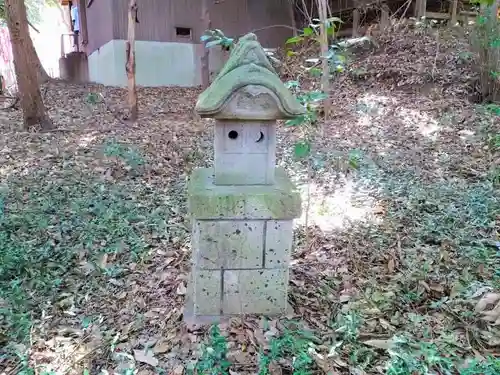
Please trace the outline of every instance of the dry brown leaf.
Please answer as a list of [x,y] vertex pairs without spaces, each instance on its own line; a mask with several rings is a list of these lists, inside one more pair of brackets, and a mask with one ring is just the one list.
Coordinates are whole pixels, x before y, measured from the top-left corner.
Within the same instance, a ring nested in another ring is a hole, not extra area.
[[141,363],[144,363],[154,367],[158,366],[159,362],[154,356],[153,352],[149,350],[145,351],[146,350],[134,350],[134,356],[135,360]]
[[281,375],[282,373],[282,369],[280,365],[275,361],[271,361],[269,364],[268,368],[269,372],[270,375]]
[[394,258],[391,258],[388,263],[388,272],[390,273],[394,273],[395,267],[395,262]]
[[178,286],[176,291],[178,295],[185,295],[187,293],[187,289],[184,283],[182,281]]
[[174,368],[173,373],[173,374],[178,375],[182,375],[184,373],[184,369],[183,365],[178,365]]
[[163,353],[169,352],[172,347],[172,345],[171,341],[163,340],[161,340],[157,342],[153,349],[154,354]]
[[384,349],[386,350],[390,348],[392,344],[392,340],[388,339],[372,339],[374,340],[369,340],[363,341],[364,344],[375,348]]
[[494,304],[498,301],[500,300],[500,293],[486,293],[478,302],[475,307],[475,312],[478,313],[484,311],[488,305],[490,305]]
[[500,324],[500,302],[491,310],[482,312],[483,317],[482,319],[487,321],[494,322],[494,326]]
[[432,283],[430,285],[430,289],[433,291],[441,293],[444,292],[444,286],[440,284]]

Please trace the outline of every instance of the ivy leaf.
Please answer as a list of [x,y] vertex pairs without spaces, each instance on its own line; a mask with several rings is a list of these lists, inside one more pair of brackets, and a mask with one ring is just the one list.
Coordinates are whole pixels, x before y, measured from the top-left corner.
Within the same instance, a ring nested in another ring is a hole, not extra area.
[[299,87],[299,82],[295,80],[290,80],[285,83],[285,86],[288,88],[295,88]]
[[203,42],[204,42],[212,38],[212,36],[210,35],[203,35],[200,37],[200,41]]
[[298,141],[294,146],[294,153],[297,158],[303,158],[307,156],[310,152],[311,146],[309,142],[305,141]]
[[314,31],[312,27],[306,27],[305,29],[304,27],[303,33],[302,35],[306,37],[309,36],[313,35],[314,33]]
[[285,122],[285,126],[297,126],[302,124],[306,122],[307,120],[305,115],[300,115],[296,117]]
[[293,44],[301,42],[303,39],[303,37],[301,36],[294,36],[296,37],[292,37],[286,40],[285,44]]
[[315,77],[319,77],[322,73],[321,69],[317,67],[313,67],[309,69],[309,74],[310,72],[311,76]]
[[328,96],[326,93],[319,91],[313,91],[309,93],[309,97],[308,98],[310,102],[316,102],[324,100],[328,98]]
[[327,19],[327,22],[334,23],[344,23],[340,18],[336,17],[331,17]]

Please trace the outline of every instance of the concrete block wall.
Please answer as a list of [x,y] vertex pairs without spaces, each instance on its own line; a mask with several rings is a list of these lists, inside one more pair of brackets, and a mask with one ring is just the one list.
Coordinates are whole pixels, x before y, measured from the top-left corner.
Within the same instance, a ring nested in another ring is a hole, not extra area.
[[287,310],[287,292],[289,272],[288,268],[293,238],[292,220],[194,220],[193,237],[193,311],[195,315],[206,316],[234,315],[247,313],[268,314],[281,314]]

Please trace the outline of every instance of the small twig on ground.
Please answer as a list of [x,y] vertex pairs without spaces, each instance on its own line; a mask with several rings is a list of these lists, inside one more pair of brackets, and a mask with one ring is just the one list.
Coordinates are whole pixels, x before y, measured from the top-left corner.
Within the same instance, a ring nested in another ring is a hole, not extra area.
[[439,40],[439,31],[437,31],[436,34],[436,51],[433,65],[432,69],[431,74],[432,79],[435,80],[435,74],[439,52],[440,45]]

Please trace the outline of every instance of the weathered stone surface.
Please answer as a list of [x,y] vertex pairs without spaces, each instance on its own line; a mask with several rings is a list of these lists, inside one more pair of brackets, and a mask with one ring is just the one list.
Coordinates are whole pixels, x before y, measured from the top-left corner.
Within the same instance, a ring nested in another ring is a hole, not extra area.
[[247,123],[223,120],[225,121],[216,121],[215,130],[215,154],[214,161],[215,177],[214,184],[219,185],[237,185],[274,184],[275,168],[276,160],[275,156],[276,138],[274,121],[254,121]]
[[201,117],[215,117],[214,168],[194,169],[188,184],[188,204],[193,223],[192,252],[192,272],[189,283],[185,318],[199,318],[212,322],[214,317],[218,317],[249,313],[276,315],[286,313],[287,307],[288,268],[292,244],[292,220],[301,215],[301,196],[282,169],[276,168],[276,118],[291,118],[304,113],[304,109],[280,80],[253,33],[242,38],[232,52],[228,62],[209,88],[199,96],[196,108]]
[[281,118],[292,118],[305,112],[303,107],[285,86],[279,78],[254,34],[249,34],[242,38],[232,52],[228,61],[217,77],[208,88],[199,97],[195,109],[201,117],[212,117],[218,119],[264,120],[273,120]]
[[283,117],[282,113],[286,111],[281,104],[281,100],[273,91],[266,87],[253,84],[249,84],[240,88],[229,96],[224,105],[216,116],[219,119],[226,119],[253,120],[257,119],[262,120],[275,120]]
[[275,185],[218,186],[214,184],[214,169],[199,168],[194,170],[188,185],[188,201],[189,211],[194,218],[203,219],[222,219],[226,218],[239,219],[292,219],[301,216],[301,201],[300,194],[282,169],[276,168]]
[[244,314],[249,313],[274,315],[286,312],[287,304],[288,268],[280,269],[242,270],[225,270],[223,278],[223,304],[222,309],[224,314]]
[[193,294],[192,298],[194,314],[199,315],[220,315],[221,311],[221,270],[201,270],[195,269],[192,275],[192,292]]
[[202,221],[196,220],[193,237],[193,255],[195,264],[197,269],[221,269],[262,268],[263,264],[263,247],[264,221],[240,221],[217,221],[213,220],[207,221]]
[[266,222],[266,238],[265,242],[266,246],[265,253],[265,268],[279,268],[288,267],[290,261],[293,239],[293,220],[271,220]]

